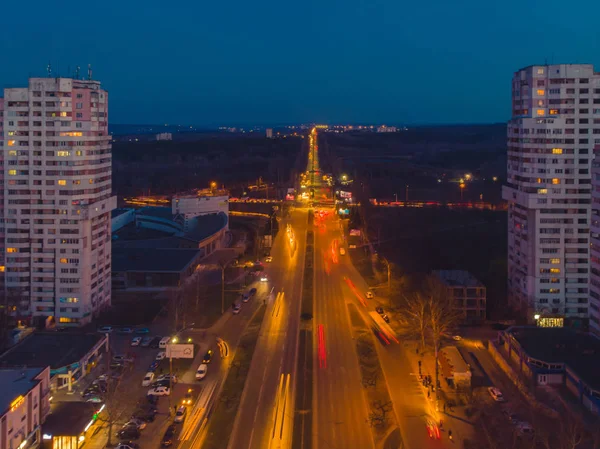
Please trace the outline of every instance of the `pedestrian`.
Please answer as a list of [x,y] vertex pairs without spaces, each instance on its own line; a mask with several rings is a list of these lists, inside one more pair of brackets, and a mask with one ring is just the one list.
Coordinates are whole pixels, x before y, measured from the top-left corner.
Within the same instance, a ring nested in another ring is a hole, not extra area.
[[418,346],[417,348],[416,346],[416,351],[415,349],[417,356],[419,353]]
[[442,429],[443,427],[443,421],[444,420],[440,419],[439,428]]
[[444,401],[443,408],[443,412],[446,413],[446,404]]
[[428,399],[430,399],[430,392],[429,389],[427,395]]

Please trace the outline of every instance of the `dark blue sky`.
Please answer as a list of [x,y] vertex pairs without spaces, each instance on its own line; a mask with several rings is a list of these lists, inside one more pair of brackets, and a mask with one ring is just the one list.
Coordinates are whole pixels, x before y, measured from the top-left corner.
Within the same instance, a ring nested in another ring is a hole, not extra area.
[[30,0],[26,2],[3,2],[0,35],[0,87],[25,86],[27,76],[44,76],[48,60],[64,76],[69,66],[92,64],[94,75],[110,92],[111,123],[264,124],[303,122],[457,123],[506,121],[510,112],[510,82],[513,71],[527,65],[548,62],[589,62],[600,71],[600,2],[596,0],[569,2],[562,0],[452,1],[344,0],[272,1],[224,0],[203,1],[107,0],[100,2]]

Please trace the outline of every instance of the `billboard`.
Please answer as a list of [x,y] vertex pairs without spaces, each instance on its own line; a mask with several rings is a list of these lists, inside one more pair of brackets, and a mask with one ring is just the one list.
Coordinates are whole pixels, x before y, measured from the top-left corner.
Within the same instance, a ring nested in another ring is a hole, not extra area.
[[358,229],[351,229],[349,233],[350,236],[359,236],[361,235],[361,231]]
[[168,344],[166,348],[166,358],[194,358],[194,344]]
[[352,198],[352,192],[340,191],[339,190],[339,195],[341,198],[345,198],[349,199]]

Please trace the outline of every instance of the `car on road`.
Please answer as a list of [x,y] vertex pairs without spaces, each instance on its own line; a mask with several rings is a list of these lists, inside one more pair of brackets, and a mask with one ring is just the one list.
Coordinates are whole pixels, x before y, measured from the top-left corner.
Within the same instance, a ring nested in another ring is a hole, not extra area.
[[104,326],[97,329],[97,332],[102,333],[112,333],[113,329],[112,326]]
[[502,393],[498,388],[494,387],[488,387],[488,391],[492,398],[497,402],[503,402],[506,400],[505,399]]
[[462,339],[463,338],[459,335],[455,335],[451,338],[453,338],[453,340],[457,341],[461,341]]
[[142,341],[142,337],[141,337],[137,336],[139,337],[134,337],[131,341],[130,346],[139,346]]
[[171,446],[175,437],[176,430],[176,426],[172,424],[166,430],[163,436],[161,443],[162,446],[167,447]]
[[201,380],[206,376],[207,372],[207,364],[203,363],[199,365],[195,375],[195,379],[197,380]]
[[150,389],[147,393],[147,396],[166,396],[170,395],[171,392],[169,387],[164,386],[160,386],[155,388]]
[[268,256],[265,258],[265,262],[267,263],[271,263],[273,259],[272,260],[272,256]]
[[139,449],[139,445],[138,444],[131,441],[125,441],[120,443],[114,448],[117,449]]
[[381,316],[383,320],[387,323],[391,322],[390,321],[390,320],[387,314],[385,314],[385,313]]
[[253,288],[250,289],[249,292],[250,295],[253,296],[257,293],[257,289],[253,287]]
[[137,439],[139,438],[141,434],[140,430],[135,427],[131,426],[129,426],[124,428],[117,432],[117,437],[122,440],[128,440]]
[[213,350],[211,349],[209,349],[205,354],[202,361],[203,364],[207,364],[211,362],[213,355]]
[[237,302],[234,302],[232,305],[232,313],[235,314],[239,314],[241,310],[241,304]]
[[159,365],[159,362],[155,360],[155,361],[152,362],[148,368],[148,372],[149,371],[155,372]]
[[375,309],[378,314],[382,315],[384,314],[384,310],[381,306],[377,306],[379,307],[375,307],[377,308]]
[[268,280],[268,278],[266,274],[261,274],[260,279],[261,282],[267,282]]
[[110,363],[109,368],[112,370],[120,370],[124,368],[124,364],[121,362],[116,362],[114,361]]
[[133,328],[129,327],[124,327],[122,328],[121,328],[117,331],[121,334],[129,334],[133,332]]
[[154,372],[148,372],[143,379],[142,384],[142,386],[146,387],[151,385],[155,376]]
[[181,423],[184,421],[187,414],[187,408],[184,404],[177,409],[174,420],[175,423]]
[[367,299],[373,299],[374,297],[374,295],[372,291],[367,291],[365,296],[366,296]]
[[159,361],[163,360],[166,356],[166,352],[164,351],[159,351],[156,356],[155,360],[158,361]]
[[152,337],[146,336],[147,337],[143,337],[140,344],[141,347],[148,347],[150,344],[152,340]]
[[193,389],[189,388],[187,391],[182,402],[183,405],[191,405],[193,401]]
[[149,328],[143,327],[145,328],[139,328],[135,330],[135,333],[138,334],[149,334],[150,332]]
[[250,299],[250,295],[247,293],[242,295],[242,302],[247,303]]

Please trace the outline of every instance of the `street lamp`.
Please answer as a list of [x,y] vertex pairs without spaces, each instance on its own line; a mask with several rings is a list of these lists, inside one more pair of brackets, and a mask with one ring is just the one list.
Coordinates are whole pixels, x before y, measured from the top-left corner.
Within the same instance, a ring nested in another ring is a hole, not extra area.
[[210,187],[213,191],[214,190],[217,188],[217,183],[213,181],[210,183]]

